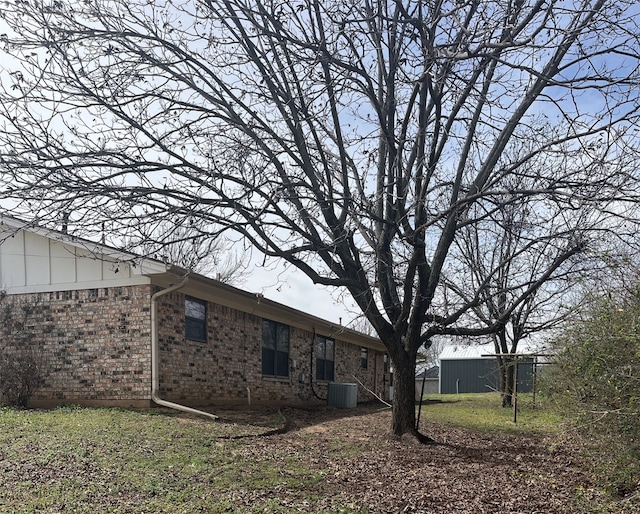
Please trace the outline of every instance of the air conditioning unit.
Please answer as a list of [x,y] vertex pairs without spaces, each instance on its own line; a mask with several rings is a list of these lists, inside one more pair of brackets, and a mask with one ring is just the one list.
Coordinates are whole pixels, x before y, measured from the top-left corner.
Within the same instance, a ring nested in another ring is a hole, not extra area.
[[340,408],[355,408],[357,405],[357,384],[353,383],[328,383],[328,405]]

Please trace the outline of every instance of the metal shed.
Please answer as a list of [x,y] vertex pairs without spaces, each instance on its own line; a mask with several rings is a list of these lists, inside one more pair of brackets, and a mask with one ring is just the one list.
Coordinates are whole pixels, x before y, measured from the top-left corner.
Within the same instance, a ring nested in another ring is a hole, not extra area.
[[[499,390],[499,375],[496,357],[488,356],[495,353],[495,348],[493,344],[483,345],[446,345],[440,355],[440,393],[445,394],[490,392]],[[523,348],[517,352],[520,356],[518,370],[518,392],[529,392],[533,391],[534,365],[534,358],[525,356],[529,353],[529,348]]]

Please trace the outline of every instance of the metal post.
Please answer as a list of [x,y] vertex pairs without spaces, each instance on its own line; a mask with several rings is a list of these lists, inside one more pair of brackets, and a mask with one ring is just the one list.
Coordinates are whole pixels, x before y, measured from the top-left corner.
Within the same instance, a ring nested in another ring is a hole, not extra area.
[[533,368],[533,378],[532,391],[533,399],[532,397],[533,405],[533,409],[537,408],[536,407],[536,399],[537,377],[537,357],[534,357]]
[[514,363],[513,384],[513,389],[512,393],[513,397],[512,399],[513,407],[513,421],[515,425],[517,422],[517,388],[518,362],[518,358],[516,355]]
[[419,431],[419,426],[421,411],[423,403],[424,390],[425,386],[426,376],[426,368],[423,372],[423,378],[419,403],[419,408],[417,416],[416,425],[416,431]]

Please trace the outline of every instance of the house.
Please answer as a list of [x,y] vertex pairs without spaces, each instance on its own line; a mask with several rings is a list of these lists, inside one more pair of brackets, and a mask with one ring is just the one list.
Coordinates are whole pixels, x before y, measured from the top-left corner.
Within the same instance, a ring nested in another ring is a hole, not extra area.
[[[0,305],[25,314],[20,323],[24,343],[37,358],[44,375],[44,384],[31,399],[32,406],[49,406],[64,403],[147,407],[160,401],[194,406],[215,405],[280,404],[295,405],[326,402],[330,383],[358,383],[357,401],[373,399],[370,391],[387,398],[388,377],[384,347],[379,340],[202,275],[191,274],[163,262],[124,252],[61,232],[36,226],[4,215],[0,217],[0,289],[6,293]],[[0,327],[5,352],[25,350],[10,344],[12,336],[6,325]]]
[[415,385],[416,393],[416,399],[419,400],[423,393],[426,394],[439,394],[439,366],[432,366],[426,363],[416,365]]
[[[476,345],[458,345],[452,344],[444,347],[439,357],[440,365],[440,394],[465,393],[474,393],[499,391],[500,382],[497,362],[497,358],[492,354],[496,354],[494,344]],[[530,350],[524,347],[518,351],[519,358],[518,371],[518,392],[529,392],[533,390],[534,370],[534,359],[525,355]]]

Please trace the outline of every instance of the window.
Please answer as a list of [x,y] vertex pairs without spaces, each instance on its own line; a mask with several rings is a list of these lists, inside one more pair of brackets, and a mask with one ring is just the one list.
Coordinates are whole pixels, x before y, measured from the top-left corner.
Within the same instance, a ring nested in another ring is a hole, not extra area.
[[206,342],[207,338],[206,315],[206,302],[201,300],[189,297],[185,297],[185,334],[187,339]]
[[365,370],[368,369],[368,348],[362,347],[361,350],[361,354],[360,359],[361,357],[360,367]]
[[319,380],[334,381],[334,363],[335,341],[331,339],[321,336],[316,336],[316,379]]
[[262,337],[262,373],[264,376],[285,377],[289,377],[289,326],[268,320],[263,320]]

